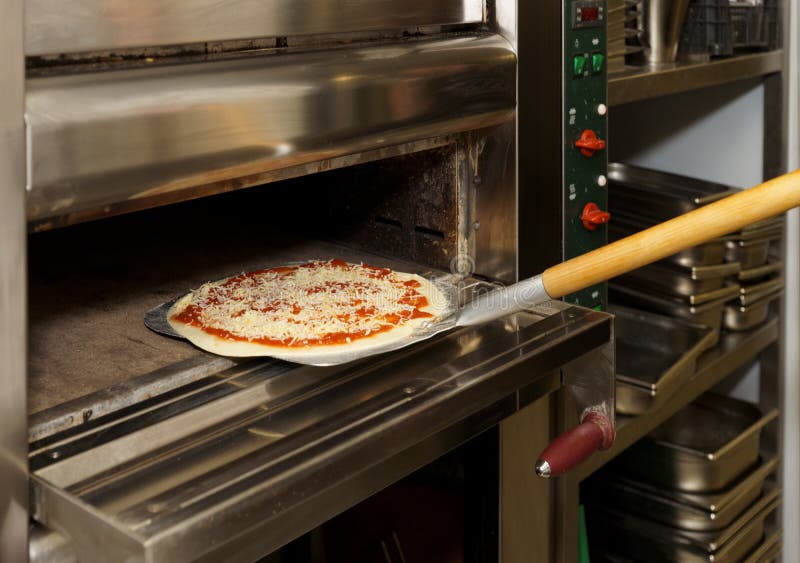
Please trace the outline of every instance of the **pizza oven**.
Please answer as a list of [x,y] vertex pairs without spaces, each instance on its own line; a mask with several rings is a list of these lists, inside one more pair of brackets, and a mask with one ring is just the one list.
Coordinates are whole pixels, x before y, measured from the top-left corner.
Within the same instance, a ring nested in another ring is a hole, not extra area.
[[340,366],[312,367],[273,360],[218,357],[144,327],[147,311],[207,281],[244,271],[307,260],[337,258],[426,275],[445,272],[458,277],[461,302],[550,265],[572,251],[563,155],[565,142],[561,39],[542,31],[562,18],[566,3],[536,10],[505,1],[369,2],[340,3],[309,1],[149,3],[135,7],[95,0],[26,2],[24,107],[24,136],[10,136],[24,152],[25,203],[3,207],[4,217],[24,217],[27,234],[1,243],[27,260],[27,277],[10,301],[21,306],[28,346],[8,349],[25,369],[3,376],[18,384],[3,400],[19,422],[4,448],[14,454],[0,465],[8,484],[9,514],[1,523],[5,553],[37,561],[354,560],[374,551],[395,562],[429,539],[408,531],[408,522],[428,513],[444,561],[501,560],[512,522],[530,516],[550,522],[543,533],[555,538],[559,511],[555,488],[533,472],[537,454],[564,428],[565,408],[613,417],[613,340],[611,318],[578,296],[476,327],[454,330],[405,349]]

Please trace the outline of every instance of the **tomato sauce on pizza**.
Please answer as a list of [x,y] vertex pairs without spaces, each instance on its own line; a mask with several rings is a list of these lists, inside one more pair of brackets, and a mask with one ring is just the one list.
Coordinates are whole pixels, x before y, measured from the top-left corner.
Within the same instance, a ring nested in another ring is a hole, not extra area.
[[275,347],[296,348],[315,346],[344,345],[390,331],[416,320],[433,318],[431,302],[420,290],[424,280],[418,277],[364,264],[353,264],[340,260],[329,260],[261,270],[240,274],[222,281],[208,283],[195,290],[180,309],[171,313],[170,321],[194,327],[209,335],[232,342],[245,342]]

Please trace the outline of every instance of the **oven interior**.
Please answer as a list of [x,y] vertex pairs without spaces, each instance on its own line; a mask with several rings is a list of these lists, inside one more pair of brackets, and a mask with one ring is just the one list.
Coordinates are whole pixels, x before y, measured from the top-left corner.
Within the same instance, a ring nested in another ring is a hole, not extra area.
[[152,333],[141,323],[145,311],[207,281],[267,266],[314,259],[340,258],[420,271],[431,270],[448,271],[463,246],[459,227],[468,208],[459,205],[455,143],[431,150],[372,162],[272,184],[30,235],[29,243],[31,350],[29,412],[35,413],[136,376],[204,354],[187,343]]

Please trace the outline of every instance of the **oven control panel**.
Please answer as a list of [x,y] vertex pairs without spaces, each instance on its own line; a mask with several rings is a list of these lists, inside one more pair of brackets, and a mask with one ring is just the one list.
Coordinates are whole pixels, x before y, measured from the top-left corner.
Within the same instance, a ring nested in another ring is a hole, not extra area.
[[[606,175],[607,165],[607,126],[606,17],[607,9],[605,0],[564,0],[565,45],[563,138],[564,170],[564,206],[563,235],[565,260],[583,254],[606,244],[607,240],[607,222],[612,219],[607,211]],[[599,284],[565,297],[567,301],[587,307],[605,309],[607,296],[606,284]]]

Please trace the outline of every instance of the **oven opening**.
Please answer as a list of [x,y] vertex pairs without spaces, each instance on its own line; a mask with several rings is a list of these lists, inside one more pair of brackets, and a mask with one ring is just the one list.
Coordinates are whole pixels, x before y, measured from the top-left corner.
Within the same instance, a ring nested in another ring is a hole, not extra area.
[[29,411],[35,413],[153,370],[194,357],[199,352],[189,344],[152,333],[141,324],[145,311],[204,283],[239,272],[297,261],[334,258],[418,271],[447,270],[459,247],[459,206],[455,143],[435,149],[367,163],[252,188],[40,233],[29,235],[30,309],[31,337]]
[[[187,416],[200,402],[194,395],[218,397],[259,380],[268,386],[287,374],[281,366],[254,367],[251,361],[214,358],[186,342],[155,334],[143,326],[144,312],[205,282],[243,271],[303,260],[337,258],[416,272],[447,271],[460,249],[468,248],[459,225],[469,224],[467,198],[458,192],[459,144],[452,142],[433,149],[360,164],[251,188],[29,235],[30,334],[29,393],[31,469],[60,484],[65,477],[48,466],[92,447],[109,447],[133,432],[148,432],[173,416]],[[417,560],[415,554],[436,554],[435,561],[491,561],[490,554],[496,554],[498,434],[489,430],[279,549],[263,561],[295,562],[380,560],[393,561]],[[134,512],[124,475],[118,483],[64,486],[96,506]],[[291,434],[251,423],[242,438],[233,441],[227,456],[243,456]],[[148,462],[162,467],[163,480],[147,477],[135,483],[153,495],[165,494],[166,482],[179,483],[196,475],[173,460],[157,462],[148,457]],[[296,428],[308,424],[307,413],[284,423]],[[160,503],[142,504],[145,514]],[[322,382],[337,378],[322,371]],[[314,395],[313,385],[303,392]]]

